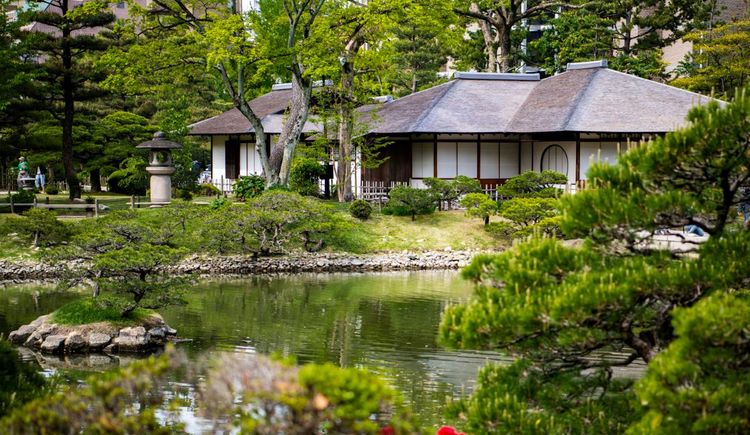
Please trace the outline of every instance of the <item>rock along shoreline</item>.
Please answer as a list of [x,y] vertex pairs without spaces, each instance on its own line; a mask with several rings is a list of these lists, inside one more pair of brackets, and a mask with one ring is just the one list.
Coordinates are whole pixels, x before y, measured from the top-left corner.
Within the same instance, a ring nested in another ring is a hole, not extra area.
[[[218,256],[194,255],[186,258],[177,264],[164,268],[163,273],[183,275],[195,274],[202,275],[246,275],[284,273],[337,272],[366,272],[456,269],[466,266],[479,251],[430,251],[424,252],[357,255],[336,253],[310,254],[293,254],[274,257],[254,258],[250,256]],[[82,274],[87,265],[84,261],[76,261],[65,264],[54,264],[31,261],[18,261],[0,260],[0,281],[40,280],[66,278]]]
[[147,352],[164,347],[167,341],[174,340],[177,332],[173,328],[169,327],[159,315],[152,314],[136,324],[125,327],[119,327],[108,322],[102,322],[77,325],[66,325],[53,323],[50,315],[44,315],[10,333],[8,338],[12,343],[40,351],[44,353],[63,354],[72,354],[96,352],[113,353],[132,353]]

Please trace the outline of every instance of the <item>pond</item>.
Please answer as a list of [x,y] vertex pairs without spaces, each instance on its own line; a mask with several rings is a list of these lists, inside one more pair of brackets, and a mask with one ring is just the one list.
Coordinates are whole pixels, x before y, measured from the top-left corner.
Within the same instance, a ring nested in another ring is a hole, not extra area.
[[[471,389],[478,368],[490,360],[500,360],[496,352],[447,351],[435,343],[441,314],[447,305],[466,300],[471,296],[471,285],[460,279],[456,271],[423,271],[418,272],[363,274],[308,274],[207,280],[196,284],[187,295],[188,305],[160,310],[167,323],[178,330],[179,336],[193,341],[179,344],[193,358],[216,355],[222,352],[278,353],[287,356],[295,356],[299,362],[332,362],[342,366],[366,368],[382,376],[401,392],[425,424],[439,423],[446,399]],[[56,292],[53,287],[25,285],[0,289],[0,333],[4,334],[82,295],[74,292]],[[70,377],[86,377],[81,365],[47,359],[44,368],[61,367]],[[27,359],[36,359],[27,353]]]

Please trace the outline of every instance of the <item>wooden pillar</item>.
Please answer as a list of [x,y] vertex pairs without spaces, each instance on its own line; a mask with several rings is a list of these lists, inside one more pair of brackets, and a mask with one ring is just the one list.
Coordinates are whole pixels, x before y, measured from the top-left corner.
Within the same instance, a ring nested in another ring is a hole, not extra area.
[[581,147],[580,132],[576,132],[576,157],[575,180],[576,184],[581,179],[580,175],[580,167],[581,151]]

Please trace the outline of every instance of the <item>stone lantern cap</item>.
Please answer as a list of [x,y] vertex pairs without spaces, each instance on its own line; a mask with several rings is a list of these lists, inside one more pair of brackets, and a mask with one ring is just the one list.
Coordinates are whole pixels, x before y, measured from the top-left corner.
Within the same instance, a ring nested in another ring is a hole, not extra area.
[[154,134],[154,138],[152,140],[144,142],[136,146],[136,148],[143,149],[179,149],[183,147],[178,143],[167,140],[163,132],[159,131]]

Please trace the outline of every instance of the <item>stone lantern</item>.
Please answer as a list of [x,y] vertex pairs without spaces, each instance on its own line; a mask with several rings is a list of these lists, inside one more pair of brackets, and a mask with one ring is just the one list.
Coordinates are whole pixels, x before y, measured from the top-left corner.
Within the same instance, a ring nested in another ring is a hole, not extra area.
[[[153,203],[169,203],[171,200],[171,175],[175,170],[172,159],[171,153],[173,149],[179,149],[183,147],[180,144],[167,140],[163,132],[156,132],[152,140],[137,145],[136,148],[141,149],[149,149],[148,164],[146,171],[151,174],[150,181],[150,201]],[[154,204],[153,206],[159,206],[162,204]]]

